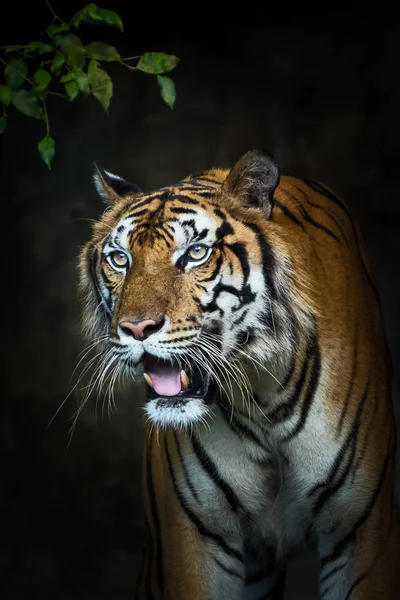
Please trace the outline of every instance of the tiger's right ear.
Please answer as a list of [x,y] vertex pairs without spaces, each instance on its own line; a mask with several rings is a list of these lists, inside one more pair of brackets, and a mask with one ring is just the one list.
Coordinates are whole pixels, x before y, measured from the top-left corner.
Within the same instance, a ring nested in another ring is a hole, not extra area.
[[96,189],[102,200],[108,204],[115,204],[122,198],[128,195],[133,197],[138,194],[142,193],[139,187],[134,184],[129,182],[122,178],[105,170],[95,163],[93,163],[94,171],[93,176]]
[[238,197],[245,206],[262,209],[267,218],[271,217],[274,199],[274,192],[279,183],[280,177],[279,170],[270,154],[262,150],[251,150],[242,156],[233,167],[227,177],[222,188]]

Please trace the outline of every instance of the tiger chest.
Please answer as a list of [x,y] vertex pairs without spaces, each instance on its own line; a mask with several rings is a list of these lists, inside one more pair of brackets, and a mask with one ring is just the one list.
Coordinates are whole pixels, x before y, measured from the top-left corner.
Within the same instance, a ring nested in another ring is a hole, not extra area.
[[231,534],[241,531],[246,536],[251,530],[264,531],[261,537],[280,536],[283,529],[284,477],[284,466],[266,445],[262,446],[255,440],[243,439],[239,431],[233,431],[231,427],[221,419],[215,419],[210,430],[198,430],[181,440],[179,460],[176,471],[179,489],[187,504],[201,519],[205,526],[217,530],[222,534]]

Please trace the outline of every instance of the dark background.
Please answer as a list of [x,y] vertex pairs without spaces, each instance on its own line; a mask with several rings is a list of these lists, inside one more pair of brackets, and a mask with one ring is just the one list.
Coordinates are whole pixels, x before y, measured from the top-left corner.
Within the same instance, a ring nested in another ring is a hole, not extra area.
[[[261,7],[204,5],[172,6],[109,1],[102,4],[119,12],[125,24],[125,34],[109,29],[81,28],[85,43],[99,38],[114,44],[126,57],[149,51],[166,51],[182,58],[172,76],[177,86],[177,103],[173,112],[161,101],[155,78],[110,64],[105,67],[115,82],[109,118],[94,98],[69,104],[57,99],[49,103],[52,133],[57,145],[51,173],[47,171],[35,148],[44,131],[41,123],[10,111],[10,125],[1,141],[2,275],[2,375],[0,427],[0,596],[8,600],[38,598],[127,600],[133,596],[142,541],[142,509],[140,493],[140,460],[142,436],[140,399],[130,386],[116,392],[117,411],[110,417],[91,401],[81,415],[68,449],[68,432],[77,403],[73,393],[49,426],[51,419],[73,386],[70,378],[84,344],[79,333],[79,308],[76,296],[76,258],[90,231],[90,221],[104,210],[91,182],[92,160],[149,190],[173,182],[191,172],[213,166],[229,166],[249,148],[262,147],[272,151],[282,171],[322,180],[346,199],[364,231],[381,298],[393,361],[395,410],[400,423],[399,365],[400,353],[399,283],[400,203],[398,191],[400,86],[399,81],[400,28],[395,15],[383,4],[366,6],[347,4],[345,8],[282,5]],[[31,7],[15,3],[2,6],[0,45],[29,42],[52,20],[44,3],[35,2]],[[307,574],[287,591],[290,598],[312,598],[316,583],[309,583]],[[67,20],[84,3],[53,1],[54,10]]]

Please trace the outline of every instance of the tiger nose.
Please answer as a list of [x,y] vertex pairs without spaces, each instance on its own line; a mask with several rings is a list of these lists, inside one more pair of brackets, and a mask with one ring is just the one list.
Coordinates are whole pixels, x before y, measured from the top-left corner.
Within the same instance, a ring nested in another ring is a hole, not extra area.
[[135,340],[143,341],[148,338],[151,334],[155,333],[161,329],[165,321],[164,318],[157,322],[151,319],[147,319],[140,321],[121,321],[119,324],[120,327],[125,334],[129,336],[133,336]]

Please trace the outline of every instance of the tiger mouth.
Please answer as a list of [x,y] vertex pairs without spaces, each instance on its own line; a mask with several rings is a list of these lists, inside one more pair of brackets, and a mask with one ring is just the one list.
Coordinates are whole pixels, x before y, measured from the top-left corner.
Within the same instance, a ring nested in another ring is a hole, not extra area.
[[146,354],[143,361],[144,373],[144,378],[146,382],[147,401],[163,399],[171,405],[179,401],[179,403],[195,399],[202,400],[207,404],[212,402],[213,381],[210,373],[192,361],[187,361],[188,365],[183,369],[176,363]]

